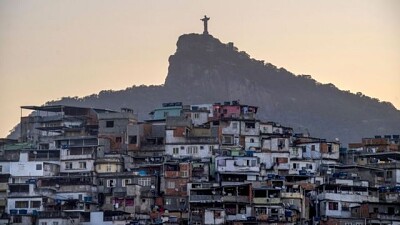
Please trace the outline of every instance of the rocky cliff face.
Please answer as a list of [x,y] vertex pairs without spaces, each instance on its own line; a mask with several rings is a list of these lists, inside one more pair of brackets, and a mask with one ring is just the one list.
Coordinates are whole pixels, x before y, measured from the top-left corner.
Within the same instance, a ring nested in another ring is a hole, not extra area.
[[191,34],[181,36],[177,44],[178,48],[175,54],[169,58],[170,64],[169,71],[165,84],[165,88],[178,90],[185,96],[187,101],[220,101],[240,99],[242,103],[258,105],[260,109],[259,115],[261,119],[277,121],[288,125],[301,132],[307,130],[316,135],[328,138],[338,138],[345,142],[356,141],[363,137],[372,136],[378,134],[391,134],[400,132],[400,112],[389,103],[382,103],[375,99],[370,98],[361,94],[354,94],[337,89],[333,84],[321,84],[306,75],[297,76],[285,70],[259,60],[252,59],[244,52],[240,52],[231,44],[224,44],[211,36]]
[[259,119],[274,121],[292,127],[299,132],[309,131],[312,135],[329,139],[339,138],[343,143],[358,141],[363,137],[367,137],[379,134],[395,134],[400,132],[400,111],[395,109],[390,103],[383,103],[359,93],[355,94],[337,89],[333,84],[320,84],[307,75],[297,76],[283,69],[262,61],[253,59],[244,52],[240,52],[232,43],[225,44],[210,35],[188,34],[180,37],[177,43],[177,52],[169,58],[169,69],[164,86],[135,86],[122,91],[103,91],[98,94],[85,97],[81,99],[71,98],[64,98],[59,101],[50,102],[47,104],[62,104],[118,109],[122,107],[131,107],[138,113],[139,119],[147,119],[147,113],[164,102],[181,101],[186,104],[199,103],[210,103],[234,100],[240,100],[241,103],[259,106]]

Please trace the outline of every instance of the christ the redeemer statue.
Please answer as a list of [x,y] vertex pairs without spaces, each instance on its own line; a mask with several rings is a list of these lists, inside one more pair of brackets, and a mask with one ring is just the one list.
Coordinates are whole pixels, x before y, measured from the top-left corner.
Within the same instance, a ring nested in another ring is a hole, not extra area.
[[207,24],[209,19],[211,18],[209,16],[208,18],[205,14],[204,18],[200,19],[203,21],[204,25],[204,29],[203,33],[204,35],[208,35],[209,34],[208,31],[208,24]]

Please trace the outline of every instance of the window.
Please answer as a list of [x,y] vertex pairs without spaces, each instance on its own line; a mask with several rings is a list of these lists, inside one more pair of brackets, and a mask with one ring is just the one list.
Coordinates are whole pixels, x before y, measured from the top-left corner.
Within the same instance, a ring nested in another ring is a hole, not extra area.
[[393,173],[392,171],[387,171],[386,174],[386,179],[392,179]]
[[15,215],[11,217],[13,218],[12,221],[14,223],[22,223],[22,216],[17,216]]
[[254,143],[254,139],[252,138],[250,138],[250,143]]
[[304,153],[308,152],[307,151],[305,146],[302,146],[302,152]]
[[167,188],[172,189],[176,188],[175,187],[175,182],[169,181],[167,183]]
[[66,170],[71,169],[72,169],[72,162],[65,162],[65,168]]
[[181,177],[188,177],[188,171],[182,171],[181,173]]
[[47,225],[47,222],[41,222],[40,225]]
[[311,145],[311,151],[315,151],[315,145]]
[[203,150],[204,148],[204,146],[200,146],[200,150]]
[[183,150],[186,148],[184,146],[180,146],[180,149]]
[[267,208],[255,208],[256,215],[266,215],[267,213]]
[[111,180],[107,180],[107,187],[115,187],[116,180],[114,179],[109,179]]
[[169,113],[168,112],[164,112],[163,116],[164,114],[164,117],[168,117]]
[[36,170],[42,170],[42,164],[36,164]]
[[343,202],[342,203],[342,211],[349,211],[349,203]]
[[117,142],[115,143],[121,143],[122,141],[122,137],[116,137],[115,141]]
[[233,142],[233,138],[230,136],[223,136],[223,142],[222,140],[223,144],[232,144]]
[[165,199],[165,204],[167,205],[171,205],[172,203],[172,199],[168,198]]
[[278,142],[278,147],[279,149],[283,149],[285,146],[285,140],[283,139],[279,139]]
[[142,198],[142,203],[145,203],[146,201],[146,199],[144,198]]
[[236,130],[237,128],[238,130],[238,123],[237,122],[233,122],[232,124],[232,128]]
[[0,174],[3,170],[2,169],[2,165],[0,165]]
[[129,136],[129,144],[137,144],[137,136],[135,135],[133,136]]
[[194,116],[195,119],[198,119],[199,117],[199,113],[195,113]]
[[187,150],[187,154],[198,154],[198,147],[196,146],[188,146],[186,152]]
[[212,154],[214,149],[214,146],[209,146],[209,153]]
[[138,184],[142,186],[151,186],[151,178],[138,178]]
[[16,201],[15,204],[15,208],[28,208],[29,204],[29,202],[27,201]]
[[86,169],[86,162],[79,162],[79,168],[82,169]]
[[114,127],[114,121],[106,121],[106,126],[107,128],[111,128]]
[[106,170],[107,172],[111,172],[112,168],[112,166],[111,165],[107,165]]
[[41,201],[31,201],[30,204],[30,208],[40,208],[41,204]]
[[255,123],[253,122],[246,122],[245,124],[245,128],[248,129],[254,129],[255,127]]
[[329,202],[329,206],[328,204],[329,207],[329,210],[338,210],[338,202]]
[[297,164],[295,163],[292,164],[293,169],[296,169],[297,168]]
[[175,147],[173,149],[173,153],[174,155],[179,154],[179,148]]
[[122,182],[122,187],[126,187],[126,185],[130,184],[130,181],[132,180],[128,179],[123,179]]
[[55,221],[54,220],[53,225],[59,225],[59,222]]

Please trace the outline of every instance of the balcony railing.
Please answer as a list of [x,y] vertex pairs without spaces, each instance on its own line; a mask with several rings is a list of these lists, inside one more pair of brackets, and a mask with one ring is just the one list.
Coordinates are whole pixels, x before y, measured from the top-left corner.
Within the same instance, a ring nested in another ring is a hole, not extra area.
[[249,201],[249,197],[247,196],[223,196],[222,199],[223,202],[241,202],[248,203]]
[[8,190],[8,184],[6,183],[0,183],[0,191],[4,191]]
[[243,220],[247,220],[247,215],[245,214],[238,214],[234,215],[228,215],[226,219],[228,220],[226,221],[230,221]]
[[255,198],[257,197],[253,198],[253,203],[256,204],[277,204],[281,203],[281,199],[279,198]]
[[281,198],[301,198],[302,200],[303,196],[301,193],[300,193],[284,192],[281,193]]
[[80,155],[61,155],[60,160],[70,160],[85,159],[93,159],[93,155],[91,154],[84,154]]
[[221,200],[221,195],[191,195],[189,199],[190,202],[220,202]]

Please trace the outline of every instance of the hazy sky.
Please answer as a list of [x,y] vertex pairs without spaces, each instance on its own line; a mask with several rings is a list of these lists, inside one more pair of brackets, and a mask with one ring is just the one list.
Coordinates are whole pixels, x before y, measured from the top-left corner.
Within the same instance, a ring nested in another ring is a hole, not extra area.
[[77,1],[38,0],[34,1],[0,0],[0,137],[5,137],[13,126],[20,121],[20,105],[37,105],[66,96],[84,96],[104,90],[118,90],[135,85],[163,84],[167,73],[169,56],[175,52],[177,38],[184,33],[201,33],[203,24],[200,20],[205,14],[210,17],[208,32],[223,42],[234,42],[237,47],[257,59],[266,61],[297,74],[308,74],[321,83],[334,83],[339,89],[362,93],[381,100],[391,102],[400,110],[400,1],[355,0],[315,1],[296,0],[290,1],[237,1],[229,0],[223,1],[207,0],[193,1],[181,0],[157,1],[153,0],[131,1],[117,0],[109,1],[93,0]]

